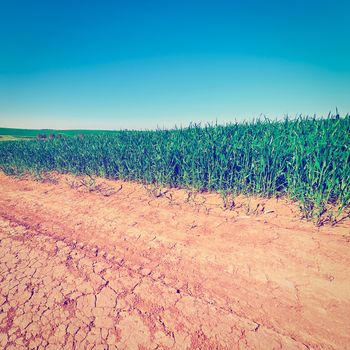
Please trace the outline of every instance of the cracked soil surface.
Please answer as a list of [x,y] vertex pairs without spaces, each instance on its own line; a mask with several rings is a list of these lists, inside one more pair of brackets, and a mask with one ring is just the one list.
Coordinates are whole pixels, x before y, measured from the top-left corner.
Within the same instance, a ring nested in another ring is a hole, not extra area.
[[350,349],[350,224],[344,223],[335,228],[327,227],[317,229],[310,223],[301,222],[291,210],[291,205],[264,200],[264,211],[259,215],[222,209],[216,196],[208,194],[191,201],[175,200],[185,193],[175,189],[170,198],[152,198],[141,185],[113,181],[107,182],[120,190],[108,197],[95,193],[87,193],[69,187],[63,176],[57,176],[57,183],[46,183],[23,179],[19,180],[0,175],[0,349],[278,349]]

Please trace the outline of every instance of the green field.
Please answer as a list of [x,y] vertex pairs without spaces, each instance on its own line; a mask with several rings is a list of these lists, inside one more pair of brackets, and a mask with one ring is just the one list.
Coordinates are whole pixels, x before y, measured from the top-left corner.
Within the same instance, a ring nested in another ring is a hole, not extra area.
[[45,129],[29,129],[7,128],[0,128],[0,141],[16,140],[27,139],[31,139],[36,138],[38,134],[46,135],[48,139],[50,134],[69,136],[82,135],[80,134],[88,135],[103,134],[114,133],[114,131],[106,130],[81,130],[77,129],[73,130],[67,130]]
[[[334,219],[350,205],[350,115],[341,118],[339,116],[322,119],[301,117],[294,120],[287,119],[280,121],[260,120],[248,123],[239,123],[224,125],[208,125],[203,127],[194,124],[182,129],[147,131],[126,131],[103,132],[99,134],[68,137],[60,139],[4,142],[0,143],[0,168],[7,174],[20,174],[26,172],[37,174],[44,171],[55,171],[94,175],[115,179],[134,180],[146,183],[161,184],[173,187],[192,188],[202,191],[219,191],[223,196],[240,194],[273,197],[285,196],[298,201],[305,217],[319,220],[326,215]],[[67,132],[70,136],[83,133],[77,130]],[[30,131],[25,130],[19,135],[28,136],[32,135]],[[37,135],[38,130],[32,130],[33,135]],[[329,207],[338,209],[334,212],[330,211]]]

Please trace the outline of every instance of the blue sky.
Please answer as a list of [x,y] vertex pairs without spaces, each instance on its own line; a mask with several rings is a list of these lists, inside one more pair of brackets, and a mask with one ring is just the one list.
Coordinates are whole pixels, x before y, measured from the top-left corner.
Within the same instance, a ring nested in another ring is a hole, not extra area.
[[341,113],[350,112],[350,28],[348,21],[350,1],[219,1],[152,1],[36,1],[0,0],[0,126],[43,128],[100,128],[105,129],[170,127],[195,121],[209,122],[217,120],[221,122],[255,118],[262,114],[272,118],[280,118],[287,114],[315,114],[324,115],[338,107]]

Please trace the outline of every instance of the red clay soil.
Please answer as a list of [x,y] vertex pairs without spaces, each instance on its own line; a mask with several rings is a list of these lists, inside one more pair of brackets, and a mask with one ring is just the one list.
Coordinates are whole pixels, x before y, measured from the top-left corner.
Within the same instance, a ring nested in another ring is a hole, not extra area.
[[350,349],[350,223],[318,229],[312,224],[300,221],[294,206],[283,201],[255,199],[236,204],[234,210],[224,210],[218,196],[210,194],[192,195],[178,189],[158,198],[139,184],[107,181],[106,185],[114,187],[116,192],[111,195],[99,187],[90,187],[91,194],[61,175],[44,183],[26,179],[19,180],[0,174],[0,349],[265,349]]

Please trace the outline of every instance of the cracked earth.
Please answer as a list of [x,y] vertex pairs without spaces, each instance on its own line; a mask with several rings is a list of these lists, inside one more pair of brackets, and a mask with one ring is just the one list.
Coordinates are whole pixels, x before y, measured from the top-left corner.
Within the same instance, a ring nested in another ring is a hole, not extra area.
[[179,199],[185,193],[173,190],[171,198],[152,198],[141,185],[112,181],[107,183],[121,190],[108,197],[95,193],[87,193],[69,187],[62,175],[55,184],[10,178],[0,173],[0,349],[278,349],[350,349],[350,226],[348,221],[335,228],[327,227],[316,229],[312,224],[300,221],[290,204],[270,200],[264,202],[264,210],[258,215],[240,211],[223,210],[216,196],[208,194],[191,202]]

